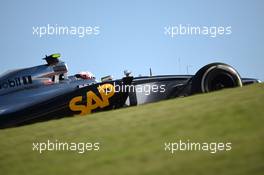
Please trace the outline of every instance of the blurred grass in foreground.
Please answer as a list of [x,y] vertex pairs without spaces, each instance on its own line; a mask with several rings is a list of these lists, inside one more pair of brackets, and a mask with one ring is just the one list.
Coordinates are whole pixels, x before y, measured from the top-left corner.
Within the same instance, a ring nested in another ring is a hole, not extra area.
[[[15,128],[0,130],[0,174],[96,174],[100,175],[109,174],[119,175],[130,174],[206,174],[210,175],[215,174],[236,174],[240,175],[247,174],[263,174],[264,168],[264,84],[257,84],[247,87],[230,89],[208,94],[203,94],[185,98],[171,100],[140,106],[93,114],[86,117],[79,117],[67,118]],[[100,151],[88,152],[81,154],[69,151],[45,152],[41,154],[32,150],[32,142],[44,142],[48,140],[53,141],[57,140],[63,142],[100,142]],[[201,151],[178,151],[173,154],[164,151],[164,142],[188,141],[193,142],[232,142],[232,150],[227,152],[222,151],[215,154]]]

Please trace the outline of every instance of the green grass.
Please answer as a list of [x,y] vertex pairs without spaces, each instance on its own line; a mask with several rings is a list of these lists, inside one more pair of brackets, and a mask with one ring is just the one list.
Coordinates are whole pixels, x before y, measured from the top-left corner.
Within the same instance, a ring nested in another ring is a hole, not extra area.
[[[98,113],[83,117],[79,116],[46,122],[15,128],[0,130],[0,174],[96,174],[100,175],[109,174],[119,175],[136,174],[209,174],[239,175],[248,174],[263,174],[264,168],[264,84],[259,84],[246,87],[226,90],[213,93],[197,95],[190,97],[165,101],[146,105],[111,111]],[[63,142],[100,142],[100,151],[87,152],[83,154],[63,151],[51,152],[46,151],[41,154],[32,150],[32,142],[39,142],[53,141],[57,140]],[[194,142],[232,142],[232,151],[223,151],[213,154],[207,151],[176,151],[173,155],[164,149],[164,142],[177,142],[180,140]]]

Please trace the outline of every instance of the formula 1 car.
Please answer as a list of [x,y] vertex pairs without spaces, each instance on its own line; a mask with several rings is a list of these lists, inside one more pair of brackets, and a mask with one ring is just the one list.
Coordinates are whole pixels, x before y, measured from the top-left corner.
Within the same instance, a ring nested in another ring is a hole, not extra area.
[[84,74],[78,74],[70,76],[67,75],[68,69],[66,64],[59,59],[60,54],[53,54],[44,58],[48,64],[38,66],[10,71],[0,76],[0,128],[4,128],[53,119],[81,114],[81,115],[88,114],[93,112],[121,108],[121,107],[138,105],[172,98],[188,96],[193,94],[209,92],[225,88],[238,87],[245,85],[260,82],[256,79],[246,78],[241,78],[237,71],[229,65],[222,63],[215,63],[209,64],[200,69],[195,75],[176,75],[148,76],[132,77],[130,71],[125,71],[125,76],[121,79],[113,80],[111,76],[103,77],[99,83],[95,78],[87,76]]

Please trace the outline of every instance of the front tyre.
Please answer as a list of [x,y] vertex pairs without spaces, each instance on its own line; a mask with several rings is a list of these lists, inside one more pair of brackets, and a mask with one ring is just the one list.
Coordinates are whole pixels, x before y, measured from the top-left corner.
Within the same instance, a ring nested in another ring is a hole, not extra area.
[[238,87],[242,87],[242,83],[241,78],[239,74],[234,68],[229,65],[222,63],[213,63],[207,65],[202,68],[194,75],[192,79],[191,92],[193,94],[210,92],[223,89],[226,88]]

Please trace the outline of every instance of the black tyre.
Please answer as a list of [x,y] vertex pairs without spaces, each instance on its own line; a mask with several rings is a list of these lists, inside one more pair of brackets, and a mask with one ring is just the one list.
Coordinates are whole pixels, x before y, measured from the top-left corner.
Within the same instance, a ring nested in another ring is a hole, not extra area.
[[212,63],[203,67],[194,75],[192,79],[191,92],[193,94],[210,92],[226,88],[238,87],[242,87],[242,82],[239,74],[234,68],[229,65],[222,63]]

